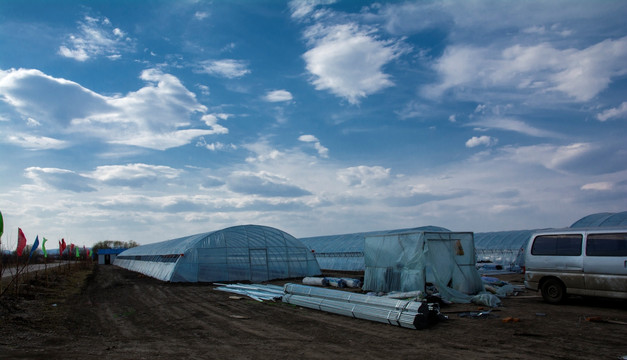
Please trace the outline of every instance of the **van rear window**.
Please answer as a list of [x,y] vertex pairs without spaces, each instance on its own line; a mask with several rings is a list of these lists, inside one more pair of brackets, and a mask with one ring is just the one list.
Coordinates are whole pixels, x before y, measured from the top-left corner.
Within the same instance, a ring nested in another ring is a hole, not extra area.
[[586,253],[589,256],[627,256],[627,233],[611,233],[609,234],[589,234],[587,238]]
[[531,255],[562,256],[579,256],[582,252],[582,234],[562,234],[560,235],[543,235],[537,236],[534,240],[531,251]]

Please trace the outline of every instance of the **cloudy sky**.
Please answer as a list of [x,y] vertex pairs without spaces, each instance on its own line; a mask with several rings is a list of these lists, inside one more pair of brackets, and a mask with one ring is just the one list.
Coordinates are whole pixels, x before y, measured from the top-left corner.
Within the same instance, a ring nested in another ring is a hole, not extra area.
[[0,2],[0,208],[5,220],[4,248],[17,242],[17,227],[22,228],[31,244],[36,235],[87,245],[103,240],[134,240],[142,244],[244,224],[271,225],[299,237],[432,225],[475,232],[568,226],[586,214],[627,210],[627,9],[626,1],[454,1],[380,2],[317,0],[294,1],[78,1],[8,0]]

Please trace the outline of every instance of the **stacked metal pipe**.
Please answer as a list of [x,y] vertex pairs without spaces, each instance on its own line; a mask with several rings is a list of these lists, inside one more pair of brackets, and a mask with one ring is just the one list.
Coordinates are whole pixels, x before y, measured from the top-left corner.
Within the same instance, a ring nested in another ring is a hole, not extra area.
[[282,302],[356,318],[380,322],[407,328],[416,329],[426,328],[429,324],[429,307],[427,303],[421,302],[391,299],[348,292],[287,283],[284,287],[285,294]]

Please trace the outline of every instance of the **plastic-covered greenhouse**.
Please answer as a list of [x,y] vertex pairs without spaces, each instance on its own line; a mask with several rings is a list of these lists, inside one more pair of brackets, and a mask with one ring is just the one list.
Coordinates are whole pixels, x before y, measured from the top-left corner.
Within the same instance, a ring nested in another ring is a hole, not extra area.
[[178,282],[250,281],[255,282],[277,279],[321,275],[320,268],[312,253],[302,242],[285,232],[271,227],[255,225],[242,225],[219,230],[136,247],[126,250],[115,259],[115,265],[165,281]]
[[571,228],[601,227],[627,226],[627,211],[624,212],[614,213],[598,213],[589,215],[582,218],[577,221],[571,225]]
[[435,284],[441,293],[447,293],[445,298],[452,299],[478,293],[484,290],[481,278],[475,266],[475,253],[473,233],[469,232],[439,232],[417,231],[415,232],[375,236],[369,236],[365,238],[365,268],[363,289],[386,292],[424,290],[427,282]]
[[312,250],[321,268],[327,270],[350,271],[364,271],[365,267],[364,258],[364,241],[367,236],[387,235],[398,233],[405,233],[415,231],[450,231],[442,227],[432,226],[425,226],[413,228],[381,231],[377,231],[323,236],[299,238],[305,245]]
[[520,230],[516,231],[503,231],[495,232],[475,233],[475,243],[477,258],[477,262],[490,262],[496,264],[502,265],[507,268],[513,270],[524,265],[524,249],[530,237],[537,230]]

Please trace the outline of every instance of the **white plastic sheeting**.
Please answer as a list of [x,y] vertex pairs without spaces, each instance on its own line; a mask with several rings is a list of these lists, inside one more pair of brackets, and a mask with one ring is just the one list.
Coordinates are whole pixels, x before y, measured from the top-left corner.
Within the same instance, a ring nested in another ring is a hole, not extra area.
[[285,293],[283,287],[274,285],[254,284],[217,284],[215,285],[221,285],[214,290],[234,293],[247,296],[255,300],[260,302],[268,300],[280,300]]
[[310,250],[294,237],[278,229],[256,225],[243,225],[212,232],[204,233],[128,249],[119,255],[114,264],[164,281],[181,282],[251,281],[256,282],[278,279],[320,275],[321,271]]
[[437,288],[444,299],[455,302],[470,302],[470,294],[476,294],[483,291],[483,284],[475,266],[475,255],[473,234],[468,232],[413,232],[409,233],[366,237],[364,253],[366,266],[363,289],[380,292],[425,290],[427,282],[433,283]]

